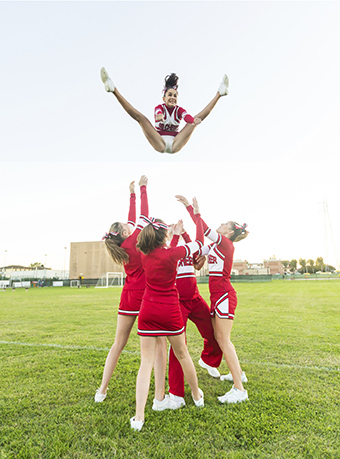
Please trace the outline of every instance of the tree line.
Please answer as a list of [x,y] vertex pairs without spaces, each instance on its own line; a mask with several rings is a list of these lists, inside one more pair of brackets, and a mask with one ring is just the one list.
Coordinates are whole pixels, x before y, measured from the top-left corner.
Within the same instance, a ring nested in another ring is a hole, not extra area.
[[[298,272],[302,274],[304,273],[308,273],[312,274],[318,272],[332,272],[336,269],[332,266],[324,263],[323,257],[318,257],[315,261],[311,259],[306,260],[301,258],[297,261],[296,259],[290,260],[282,260],[281,262],[284,267],[286,272],[291,273]],[[301,265],[299,269],[297,269],[297,264]]]

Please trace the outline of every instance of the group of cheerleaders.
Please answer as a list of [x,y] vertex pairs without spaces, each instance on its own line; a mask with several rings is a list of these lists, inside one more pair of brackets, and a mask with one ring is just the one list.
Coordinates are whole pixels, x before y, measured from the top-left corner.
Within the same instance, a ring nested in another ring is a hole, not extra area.
[[[240,241],[248,235],[246,224],[240,225],[232,221],[222,223],[216,231],[210,229],[202,219],[196,198],[191,204],[185,197],[178,195],[176,199],[185,206],[196,226],[196,237],[194,243],[185,231],[181,220],[176,224],[168,226],[162,220],[149,217],[147,190],[147,176],[142,176],[139,182],[141,202],[139,219],[136,226],[136,198],[134,181],[130,185],[130,203],[127,223],[114,222],[103,238],[108,252],[114,262],[123,265],[126,275],[119,306],[115,340],[106,359],[101,385],[95,393],[95,402],[100,403],[105,400],[109,383],[121,354],[127,342],[137,316],[140,341],[141,361],[136,384],[136,413],[130,420],[131,429],[140,431],[144,423],[144,414],[150,386],[151,374],[154,369],[155,395],[152,407],[153,411],[174,410],[185,405],[184,377],[190,387],[193,401],[196,407],[204,407],[204,393],[198,386],[196,370],[187,348],[185,332],[188,318],[196,325],[204,341],[199,364],[213,377],[234,382],[232,389],[217,399],[222,403],[236,403],[248,400],[248,394],[242,385],[248,380],[240,365],[236,352],[230,338],[237,301],[236,293],[230,282],[234,248],[233,242]],[[163,94],[164,103],[155,108],[156,129],[146,117],[131,106],[120,94],[105,70],[101,69],[101,77],[107,91],[113,93],[126,111],[138,122],[151,145],[159,152],[176,153],[186,144],[195,128],[210,112],[220,97],[228,93],[228,79],[226,74],[215,97],[202,112],[193,118],[177,105],[177,76],[173,74],[166,78]],[[194,269],[201,270],[207,255],[209,271],[210,308],[199,293]],[[170,343],[168,378],[170,394],[165,394],[165,382],[167,362],[167,338]],[[221,376],[218,369],[224,355],[231,373]],[[188,124],[178,133],[179,123],[182,118]],[[212,242],[204,246],[204,235]]]

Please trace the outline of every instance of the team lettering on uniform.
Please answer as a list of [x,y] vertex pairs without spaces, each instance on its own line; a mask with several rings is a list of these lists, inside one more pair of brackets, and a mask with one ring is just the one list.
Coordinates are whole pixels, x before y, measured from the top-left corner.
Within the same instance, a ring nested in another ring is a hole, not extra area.
[[216,256],[209,254],[208,257],[208,264],[216,264],[218,263],[217,258]]
[[179,259],[178,266],[179,267],[188,266],[192,266],[193,264],[193,259],[190,255],[190,257],[184,258],[180,260]]

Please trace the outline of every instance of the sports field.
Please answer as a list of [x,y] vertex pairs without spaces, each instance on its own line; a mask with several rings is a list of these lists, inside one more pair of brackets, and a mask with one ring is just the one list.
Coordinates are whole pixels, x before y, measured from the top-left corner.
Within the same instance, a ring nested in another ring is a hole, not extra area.
[[[100,381],[107,352],[113,342],[120,288],[100,289],[42,288],[0,292],[1,399],[0,404],[0,458],[220,458],[236,459],[259,458],[340,458],[340,281],[275,281],[261,284],[235,284],[239,300],[232,336],[243,368],[249,380],[246,385],[250,400],[238,405],[226,406],[219,403],[216,398],[230,389],[232,384],[213,379],[197,363],[203,343],[196,329],[188,323],[188,347],[197,369],[199,384],[205,394],[205,406],[202,410],[194,407],[188,386],[186,386],[186,407],[175,411],[155,412],[151,410],[153,387],[150,393],[146,411],[146,422],[141,432],[130,431],[129,418],[134,414],[136,376],[139,366],[139,341],[135,328],[110,384],[107,398],[103,404],[95,404],[93,398]],[[201,294],[208,300],[207,285],[200,285]],[[220,368],[222,374],[228,372],[224,361]]]

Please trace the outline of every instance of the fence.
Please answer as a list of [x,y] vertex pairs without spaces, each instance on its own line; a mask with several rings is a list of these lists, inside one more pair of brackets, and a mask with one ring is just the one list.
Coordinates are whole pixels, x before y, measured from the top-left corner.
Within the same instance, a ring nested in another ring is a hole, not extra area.
[[[237,282],[249,283],[266,282],[271,282],[273,276],[271,275],[231,275],[231,279],[230,279],[232,283]],[[197,279],[197,283],[202,283],[202,284],[210,282],[209,281],[209,276],[198,276]]]

